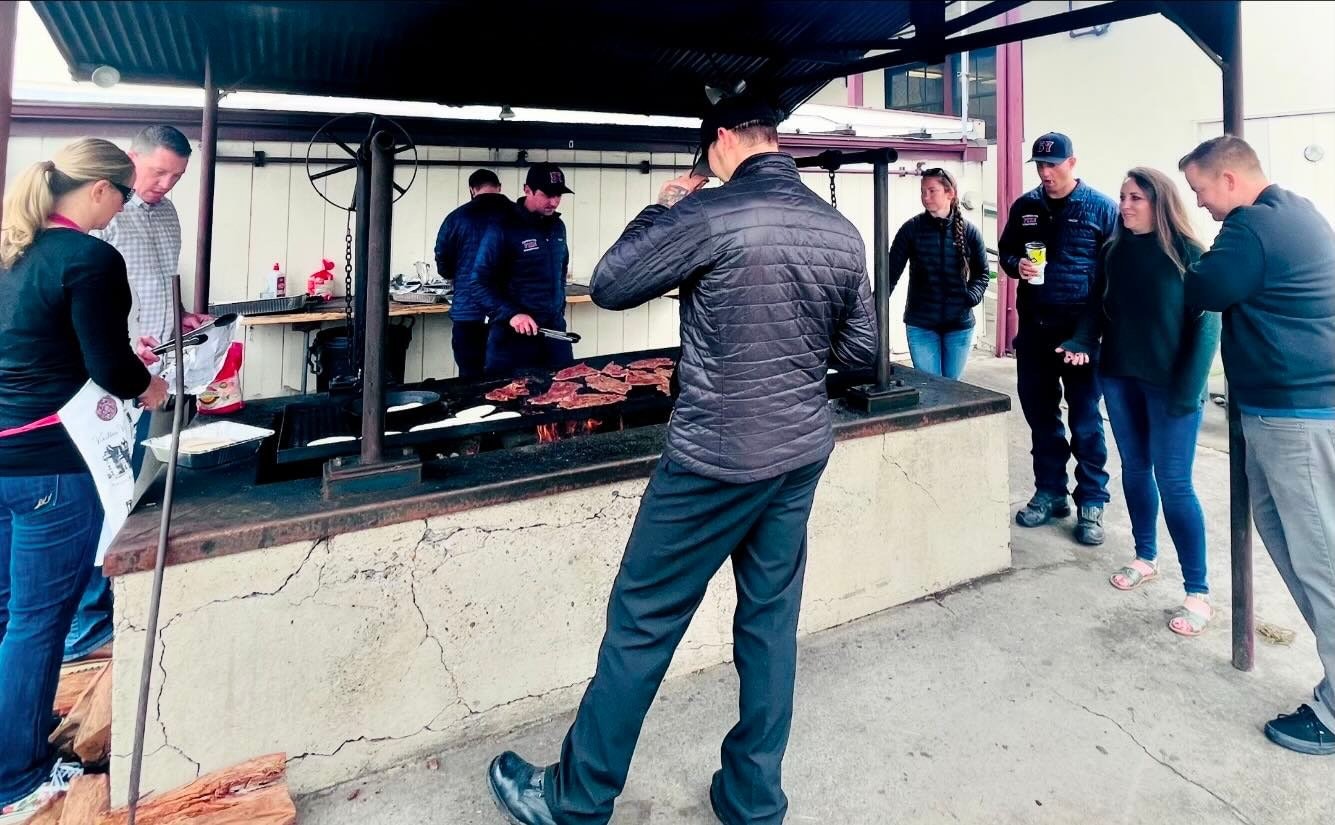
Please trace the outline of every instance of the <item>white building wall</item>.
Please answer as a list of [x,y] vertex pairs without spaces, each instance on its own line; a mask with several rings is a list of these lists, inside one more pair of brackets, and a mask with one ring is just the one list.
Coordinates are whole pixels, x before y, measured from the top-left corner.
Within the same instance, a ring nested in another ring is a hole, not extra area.
[[[341,295],[348,213],[321,200],[310,184],[304,164],[221,163],[217,165],[211,289],[213,303],[258,299],[274,262],[280,263],[288,276],[289,290],[304,288],[306,275],[319,269],[323,257],[336,262],[336,293]],[[568,229],[574,281],[587,283],[598,260],[638,210],[655,200],[659,186],[676,173],[658,168],[650,174],[615,168],[566,168],[568,183],[575,193],[565,198],[561,210]],[[516,150],[419,146],[420,158],[469,161],[468,166],[419,166],[416,179],[394,208],[390,264],[393,272],[412,273],[415,260],[432,261],[435,235],[443,216],[467,199],[467,177],[474,168],[516,159]],[[583,337],[575,349],[577,357],[677,344],[678,305],[675,299],[660,299],[628,312],[607,312],[587,303],[570,305],[566,322]],[[297,392],[305,369],[305,336],[286,326],[245,327],[244,392],[249,399]],[[417,319],[404,378],[409,381],[455,376],[448,317],[437,315]],[[182,223],[181,276],[187,306],[192,302],[200,164],[194,162],[172,194]],[[868,168],[839,173],[839,207],[864,234],[871,268],[872,186]],[[528,161],[633,164],[643,161],[685,169],[693,158],[688,154],[530,150]],[[48,158],[69,139],[64,137],[12,137],[5,178],[12,181],[26,165]],[[258,150],[272,157],[306,157],[307,143],[219,141],[219,157],[250,157]],[[920,210],[916,177],[892,178],[891,235],[905,219]],[[945,163],[905,153],[898,166],[911,171],[919,161],[946,167],[982,191],[982,164]],[[326,195],[339,204],[350,202],[354,180],[351,170],[319,181]],[[893,295],[891,342],[895,354],[908,351],[902,318],[905,288]],[[495,167],[509,196],[522,195],[521,168]],[[803,176],[814,191],[828,197],[828,175],[818,171]],[[128,148],[132,134],[99,134]],[[316,146],[315,151],[343,157],[341,149]],[[400,168],[395,181],[407,186],[411,174]]]
[[[1195,201],[1177,170],[1177,160],[1202,140],[1222,132],[1221,72],[1179,27],[1161,15],[1114,23],[1104,35],[1073,38],[1064,33],[1024,43],[1025,143],[1047,130],[1065,131],[1074,141],[1082,178],[1115,198],[1126,170],[1137,165],[1152,166],[1172,175],[1191,204]],[[1335,222],[1335,51],[1335,2],[1248,2],[1243,4],[1244,111],[1247,117],[1245,137],[1253,143],[1274,181],[1309,197]],[[1209,239],[1217,229],[1205,212],[1192,208],[1199,229]],[[1315,163],[1303,159],[1303,150],[1312,143],[1324,147],[1326,158]],[[1066,2],[1033,3],[1032,15],[1067,9]],[[1026,184],[1038,184],[1034,175],[1026,169]]]

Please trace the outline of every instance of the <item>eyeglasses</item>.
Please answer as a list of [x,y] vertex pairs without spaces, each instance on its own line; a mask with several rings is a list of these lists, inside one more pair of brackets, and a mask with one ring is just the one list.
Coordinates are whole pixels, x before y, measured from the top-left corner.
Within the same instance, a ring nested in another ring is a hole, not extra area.
[[124,202],[128,203],[130,199],[134,196],[135,190],[131,187],[126,186],[116,182],[108,180],[107,182],[119,192],[122,197]]

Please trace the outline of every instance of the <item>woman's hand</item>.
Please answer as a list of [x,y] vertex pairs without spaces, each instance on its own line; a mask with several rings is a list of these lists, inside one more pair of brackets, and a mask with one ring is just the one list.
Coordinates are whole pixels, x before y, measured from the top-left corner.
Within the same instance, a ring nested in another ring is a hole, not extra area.
[[1065,347],[1057,347],[1055,352],[1064,356],[1064,362],[1069,365],[1078,366],[1083,366],[1089,364],[1091,359],[1088,353],[1072,350]]
[[140,336],[133,347],[136,355],[144,365],[148,366],[159,362],[159,357],[151,351],[161,343],[154,336]]
[[136,399],[144,409],[157,410],[164,406],[169,394],[169,387],[165,380],[154,375],[147,390]]

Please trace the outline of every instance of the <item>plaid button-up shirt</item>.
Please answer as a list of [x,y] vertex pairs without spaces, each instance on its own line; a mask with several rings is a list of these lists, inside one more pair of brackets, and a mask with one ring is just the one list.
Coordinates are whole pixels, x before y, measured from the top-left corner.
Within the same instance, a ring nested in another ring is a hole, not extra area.
[[133,298],[129,327],[132,336],[151,336],[165,343],[172,336],[173,316],[171,279],[177,275],[182,242],[178,213],[168,198],[151,205],[143,202],[136,193],[105,230],[91,233],[113,245],[124,258]]

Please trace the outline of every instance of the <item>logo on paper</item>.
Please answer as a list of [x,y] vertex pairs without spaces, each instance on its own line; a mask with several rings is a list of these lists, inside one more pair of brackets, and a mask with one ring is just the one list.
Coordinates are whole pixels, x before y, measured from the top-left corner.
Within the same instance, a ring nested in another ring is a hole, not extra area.
[[101,398],[97,403],[95,412],[98,418],[103,421],[110,421],[115,418],[119,404],[109,395]]

